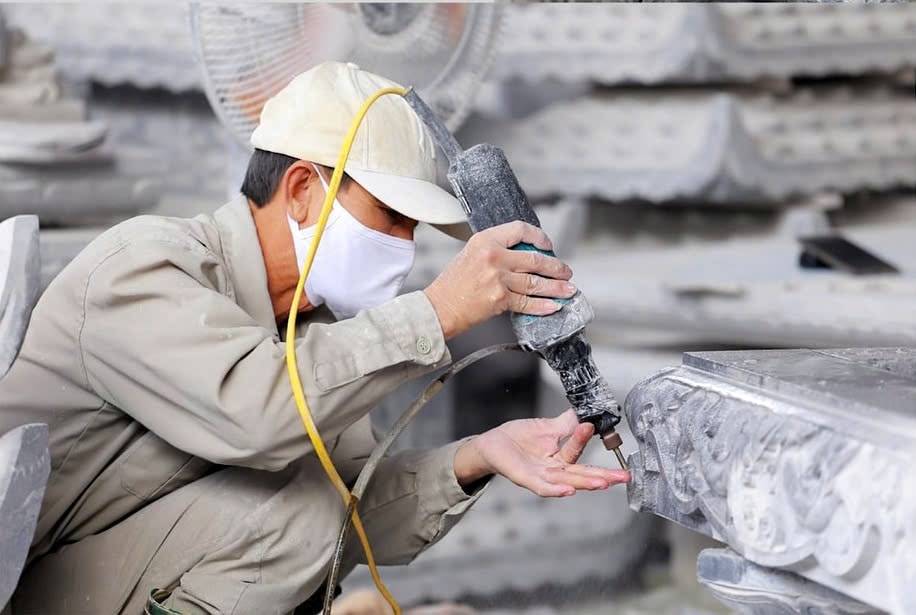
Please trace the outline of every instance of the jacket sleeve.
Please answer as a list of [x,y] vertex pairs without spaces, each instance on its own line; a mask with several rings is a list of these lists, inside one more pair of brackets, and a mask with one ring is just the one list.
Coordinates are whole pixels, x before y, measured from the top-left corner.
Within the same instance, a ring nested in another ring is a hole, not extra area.
[[[131,241],[110,254],[95,267],[87,279],[82,328],[79,335],[81,359],[87,380],[102,398],[116,406],[175,447],[216,463],[277,471],[312,450],[292,396],[285,360],[285,346],[275,331],[263,327],[233,301],[226,273],[218,258],[200,243],[156,239]],[[450,359],[435,312],[423,292],[415,292],[361,313],[354,318],[331,324],[312,324],[296,342],[298,364],[307,401],[325,442],[330,443],[402,382],[446,364]]]
[[[479,480],[468,494],[459,484],[455,475],[454,460],[458,448],[465,439],[436,449],[403,451],[384,458],[380,463],[359,504],[360,515],[377,563],[381,565],[395,565],[406,564],[447,534],[481,497],[490,479]],[[345,477],[355,480],[355,471],[348,471],[355,461],[361,468],[376,442],[367,419],[354,426],[343,435],[335,455],[335,461]],[[365,555],[355,533],[351,530],[345,554],[345,570],[356,564],[366,564]],[[341,459],[342,455],[358,459]],[[361,455],[353,451],[366,451]]]

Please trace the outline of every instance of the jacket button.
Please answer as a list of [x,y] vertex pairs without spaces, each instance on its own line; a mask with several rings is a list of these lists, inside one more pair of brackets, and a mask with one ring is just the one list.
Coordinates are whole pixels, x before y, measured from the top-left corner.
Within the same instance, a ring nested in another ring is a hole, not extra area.
[[429,339],[424,336],[422,336],[417,339],[416,345],[417,351],[421,354],[425,355],[430,353],[432,349],[432,345]]

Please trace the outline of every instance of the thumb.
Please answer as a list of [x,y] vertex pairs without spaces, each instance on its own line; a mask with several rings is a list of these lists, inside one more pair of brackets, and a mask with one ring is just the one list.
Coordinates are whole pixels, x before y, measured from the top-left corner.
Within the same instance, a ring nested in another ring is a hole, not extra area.
[[578,418],[574,410],[571,408],[553,419],[552,419],[560,437],[559,439],[567,438],[573,434],[579,424]]
[[594,433],[594,426],[590,423],[584,423],[578,425],[569,439],[568,439],[559,452],[559,458],[566,463],[571,464],[575,464],[581,456],[591,437]]

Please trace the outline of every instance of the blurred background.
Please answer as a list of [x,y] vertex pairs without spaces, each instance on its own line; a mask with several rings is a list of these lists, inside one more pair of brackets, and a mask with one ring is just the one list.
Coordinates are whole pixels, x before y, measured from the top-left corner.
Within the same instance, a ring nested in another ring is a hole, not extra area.
[[[636,382],[679,360],[686,349],[916,345],[916,4],[631,4],[383,5],[203,7],[85,3],[0,5],[0,220],[21,213],[39,214],[43,286],[95,236],[114,223],[141,213],[188,216],[212,212],[238,191],[248,158],[244,137],[265,95],[238,114],[225,93],[268,76],[278,84],[321,59],[348,59],[418,88],[448,120],[463,147],[486,141],[502,147],[545,226],[597,314],[588,332],[605,375],[621,401]],[[721,613],[695,584],[695,557],[704,540],[628,509],[623,488],[561,501],[544,501],[498,480],[465,522],[408,568],[385,570],[385,580],[404,605],[455,599],[484,610],[546,613]],[[566,407],[559,381],[535,356],[494,356],[457,377],[404,434],[399,447],[431,446],[484,430],[513,418],[556,415]],[[419,229],[417,263],[405,291],[426,287],[462,245],[427,228]],[[513,336],[506,320],[498,319],[453,341],[454,357]],[[373,414],[380,427],[388,427],[426,383],[409,383]],[[587,461],[614,466],[614,459],[595,444]],[[343,589],[372,585],[366,572],[357,570]],[[624,425],[624,451],[635,450]]]

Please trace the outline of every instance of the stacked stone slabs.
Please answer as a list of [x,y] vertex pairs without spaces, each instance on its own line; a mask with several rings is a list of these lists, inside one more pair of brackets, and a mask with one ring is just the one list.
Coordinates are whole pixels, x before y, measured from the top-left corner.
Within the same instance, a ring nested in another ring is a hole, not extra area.
[[734,207],[781,207],[789,200],[830,191],[913,189],[916,185],[916,108],[911,94],[884,87],[864,92],[845,88],[808,88],[783,96],[746,92],[681,92],[671,89],[606,91],[554,104],[516,123],[493,120],[468,127],[464,137],[471,142],[489,140],[503,148],[529,198],[542,200],[556,194],[614,202],[637,200],[659,203],[675,201]]
[[201,73],[195,61],[187,5],[176,4],[154,5],[134,5],[110,3],[96,5],[80,4],[58,6],[53,9],[21,2],[4,7],[9,22],[30,33],[33,38],[53,44],[58,54],[58,69],[66,79],[81,82],[92,81],[111,86],[127,83],[143,88],[163,88],[173,93],[202,89]]
[[[18,28],[4,31],[7,66],[0,73],[0,220],[23,214],[37,215],[43,227],[41,246],[44,255],[41,279],[43,288],[81,247],[105,227],[155,206],[160,200],[165,167],[162,158],[145,152],[112,145],[107,123],[87,119],[86,101],[71,94],[77,89],[61,80],[55,66],[55,56],[51,48],[37,43]],[[52,229],[60,226],[83,229],[79,233],[85,241],[73,249],[71,232],[60,247],[59,231]]]
[[[792,350],[686,353],[682,366],[665,370],[637,385],[627,398],[626,413],[640,450],[629,458],[634,479],[629,488],[630,505],[636,510],[653,513],[726,543],[738,554],[762,567],[786,570],[878,609],[901,615],[916,611],[914,541],[916,537],[916,484],[911,472],[916,446],[916,348],[858,349],[834,350]],[[706,575],[713,582],[723,575]]]
[[916,8],[904,2],[879,6],[796,4],[683,4],[669,5],[514,5],[508,8],[506,40],[492,70],[493,80],[520,80],[533,83],[549,81],[574,82],[590,81],[608,85],[631,83],[650,85],[672,83],[745,82],[762,79],[894,71],[916,65]]

